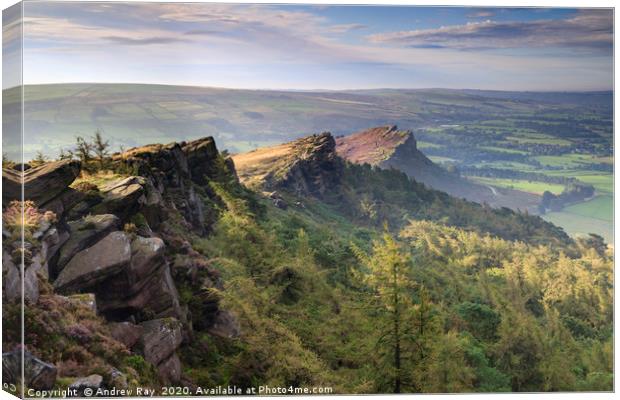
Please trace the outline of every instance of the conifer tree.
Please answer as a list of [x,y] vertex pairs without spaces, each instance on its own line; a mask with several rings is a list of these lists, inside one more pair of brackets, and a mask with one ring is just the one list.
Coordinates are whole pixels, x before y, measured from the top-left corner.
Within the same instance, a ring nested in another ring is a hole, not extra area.
[[403,250],[399,244],[386,230],[383,236],[383,240],[374,242],[372,256],[369,257],[360,250],[354,246],[354,250],[356,254],[369,270],[364,280],[369,287],[374,291],[376,309],[382,320],[382,326],[378,326],[380,335],[377,344],[380,349],[382,367],[388,372],[388,380],[394,393],[401,393],[405,385],[411,386],[406,376],[408,369],[404,363],[411,359],[410,355],[412,348],[409,338],[413,330],[411,292],[414,283],[410,278],[409,273],[411,269],[411,257]]
[[109,146],[109,141],[104,141],[100,130],[97,130],[93,138],[92,148],[99,162],[100,168],[103,169],[105,168],[105,161],[109,154],[108,150]]

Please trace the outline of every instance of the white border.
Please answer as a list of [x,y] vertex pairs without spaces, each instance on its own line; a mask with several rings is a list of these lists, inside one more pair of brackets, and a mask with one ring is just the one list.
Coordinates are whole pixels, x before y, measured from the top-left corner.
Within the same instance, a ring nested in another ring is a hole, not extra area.
[[[613,0],[564,0],[560,1],[548,0],[540,0],[536,1],[526,0],[515,1],[485,0],[468,1],[458,0],[392,0],[388,1],[380,0],[371,1],[357,0],[340,0],[336,1],[322,0],[310,0],[306,1],[294,0],[283,1],[253,0],[236,0],[229,3],[295,4],[326,4],[359,5],[369,4],[382,5],[448,6],[513,7],[553,7],[568,8],[591,7],[616,7]],[[509,398],[521,398],[532,399],[536,398],[553,399],[586,399],[590,400],[609,399],[615,394],[609,393],[584,393],[575,392],[571,393],[517,393],[495,394],[465,394],[443,395],[398,395],[399,398],[434,399],[453,399],[457,396],[461,396],[467,399],[476,399],[495,400]],[[614,351],[614,393],[618,384],[616,376],[619,357],[618,352]],[[614,106],[614,145],[619,122],[617,110]],[[0,0],[2,10],[18,2],[13,0]],[[331,396],[297,396],[294,398],[305,399],[323,399]],[[0,400],[16,398],[4,391],[0,390]],[[614,297],[614,321],[618,321],[618,309]],[[189,2],[180,0],[156,1],[130,0],[144,2]],[[620,179],[614,172],[614,195]],[[374,395],[373,398],[387,399],[397,395]],[[337,398],[346,399],[355,399],[361,396],[341,395]],[[620,202],[617,196],[614,196],[614,210],[618,209]],[[101,2],[101,0],[61,0],[64,1]],[[618,224],[614,214],[614,232],[618,232]],[[200,0],[195,2],[214,3],[218,2],[211,0]],[[618,335],[614,336],[614,349],[617,348]],[[618,64],[614,62],[614,77],[618,71]],[[618,240],[614,233],[614,246],[617,248]],[[111,2],[123,2],[128,0],[104,0]],[[617,31],[614,31],[614,45],[617,41]],[[243,396],[234,398],[245,399],[254,398]],[[614,8],[614,23],[616,20],[616,12]],[[614,94],[616,88],[614,79]],[[1,71],[1,57],[0,59],[0,73]],[[614,152],[614,166],[616,161]]]

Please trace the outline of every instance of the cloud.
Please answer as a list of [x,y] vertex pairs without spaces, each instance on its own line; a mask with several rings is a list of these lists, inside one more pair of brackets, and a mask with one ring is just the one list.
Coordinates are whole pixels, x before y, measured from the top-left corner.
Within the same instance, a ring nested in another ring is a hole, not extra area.
[[467,14],[467,17],[472,18],[489,18],[494,16],[495,12],[491,10],[480,9]]
[[423,30],[403,31],[374,34],[367,37],[370,42],[378,44],[390,44],[398,46],[416,48],[447,48],[461,50],[499,49],[518,48],[567,48],[575,50],[607,54],[611,53],[613,45],[613,13],[609,10],[589,10],[580,12],[572,18],[560,20],[544,20],[517,22],[499,22],[490,20]]
[[329,32],[332,33],[344,33],[352,31],[360,30],[368,28],[368,26],[363,24],[354,23],[352,24],[345,24],[333,25],[329,27]]
[[176,38],[166,37],[152,37],[137,39],[132,38],[128,37],[116,36],[105,36],[101,38],[112,42],[124,45],[144,45],[161,44],[165,44],[183,42],[184,40]]

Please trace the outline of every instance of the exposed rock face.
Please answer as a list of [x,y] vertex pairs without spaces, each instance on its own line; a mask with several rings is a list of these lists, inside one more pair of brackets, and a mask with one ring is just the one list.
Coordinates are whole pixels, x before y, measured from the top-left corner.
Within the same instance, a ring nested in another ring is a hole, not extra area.
[[215,320],[212,326],[208,330],[208,332],[216,336],[227,338],[235,338],[239,336],[241,332],[239,325],[236,319],[230,312],[221,310],[219,311]]
[[233,156],[241,182],[251,186],[258,186],[270,191],[280,189],[293,193],[301,197],[305,196],[324,197],[339,185],[343,167],[343,161],[335,152],[335,141],[331,134],[326,132],[321,134],[309,136],[295,141],[274,147],[258,149],[254,151]]
[[144,329],[144,333],[141,340],[141,344],[145,359],[157,367],[161,378],[165,378],[171,382],[177,382],[180,377],[180,363],[176,354],[176,350],[180,345],[182,341],[181,324],[175,319],[169,318],[148,321],[141,324]]
[[172,355],[157,366],[158,375],[164,384],[179,383],[181,376],[181,362],[177,354],[173,353]]
[[92,209],[93,213],[115,214],[124,221],[128,216],[137,212],[146,201],[144,195],[145,191],[146,179],[142,177],[137,177],[133,176],[122,180],[113,182],[100,189],[104,196],[103,201]]
[[[33,200],[37,205],[41,205],[51,200],[63,191],[76,179],[80,171],[80,162],[71,160],[61,160],[47,163],[35,168],[31,168],[23,172],[24,196],[25,200]],[[12,200],[17,200],[21,199],[21,172],[16,170],[8,169],[3,168],[3,201],[6,203]]]
[[[131,243],[131,262],[124,268],[120,274],[113,276],[101,285],[97,294],[99,311],[113,320],[118,320],[134,314],[146,314],[151,317],[174,317],[184,321],[185,317],[178,298],[178,293],[170,274],[170,270],[164,255],[164,242],[158,238],[146,238],[138,237]],[[144,320],[145,318],[138,315],[139,319]]]
[[64,268],[54,283],[55,289],[61,292],[75,292],[90,288],[109,277],[117,274],[129,263],[131,255],[131,249],[129,239],[125,233],[118,231],[109,234],[94,245],[76,254]]
[[[25,295],[28,303],[36,303],[39,296],[38,282],[42,279],[50,279],[56,292],[70,295],[70,300],[82,302],[107,320],[110,335],[133,352],[142,352],[146,360],[156,366],[162,384],[180,382],[181,363],[176,351],[183,340],[191,338],[192,322],[188,320],[187,306],[181,304],[168,259],[167,245],[175,245],[179,240],[178,227],[171,228],[168,214],[181,215],[174,220],[193,234],[203,235],[209,231],[219,210],[214,205],[223,203],[208,184],[210,180],[227,173],[236,180],[233,161],[221,159],[212,138],[203,138],[192,142],[145,146],[114,155],[112,162],[115,171],[130,171],[135,175],[114,181],[100,187],[87,180],[68,188],[79,172],[79,163],[71,162],[46,163],[42,168],[33,168],[27,171],[32,183],[30,192],[40,209],[54,211],[58,217],[41,222],[41,227],[33,234],[34,242],[27,244]],[[235,317],[219,309],[219,298],[210,296],[198,315],[200,329],[212,328],[213,334],[232,338],[239,333]],[[214,271],[196,273],[197,266],[208,263],[186,243],[173,252],[190,254],[193,260],[183,272],[186,280],[196,278],[197,287],[222,285]],[[22,283],[13,251],[3,254],[4,294],[20,300]],[[78,380],[71,385],[81,393],[87,388],[95,389],[114,382],[127,387],[127,379],[119,372],[104,371]],[[2,181],[8,179],[19,184],[19,173],[8,171]],[[53,387],[55,376],[40,387]],[[43,185],[50,185],[52,190],[42,191]]]
[[113,322],[109,324],[109,327],[112,337],[118,341],[124,344],[127,348],[131,349],[140,339],[143,333],[143,327],[139,325],[133,324],[130,322],[124,321],[126,322]]
[[208,181],[218,173],[218,167],[217,159],[219,155],[213,138],[208,137],[189,142],[173,143],[166,145],[149,145],[128,150],[122,154],[116,154],[113,158],[114,162],[123,164],[136,171],[142,178],[146,178],[145,186],[145,197],[142,201],[141,211],[147,219],[151,228],[157,229],[160,223],[166,219],[166,209],[172,207],[179,210],[191,228],[199,234],[204,234],[210,230],[214,218],[207,218],[208,211],[204,208],[203,202],[196,192],[194,184],[200,187],[206,196],[212,199],[218,198],[208,185]]
[[211,177],[217,172],[216,168],[217,164],[215,162],[219,154],[214,141],[212,137],[208,137],[186,143],[183,147],[183,150],[186,155],[191,178],[195,182],[200,185],[206,185]]
[[394,168],[405,173],[411,178],[432,188],[446,192],[453,196],[480,203],[486,203],[492,206],[515,208],[515,202],[512,198],[517,194],[520,200],[516,203],[529,208],[538,203],[538,196],[502,189],[492,189],[486,186],[471,182],[457,174],[451,173],[434,163],[417,148],[417,143],[412,132],[407,130],[400,130],[394,125],[364,130],[344,137],[336,138],[336,152],[343,158],[351,162],[361,164],[366,163],[386,169]]
[[[54,385],[56,380],[57,372],[56,366],[46,363],[35,357],[28,351],[24,349],[24,383],[26,387],[38,390],[50,390]],[[8,353],[3,353],[2,357],[3,371],[3,381],[12,383],[21,382],[21,365],[22,353],[20,348]]]
[[[7,234],[4,238],[2,267],[4,295],[8,302],[20,302],[23,294],[24,301],[28,304],[36,304],[39,298],[39,278],[48,279],[48,260],[54,256],[60,246],[67,237],[59,234],[56,228],[52,226],[50,221],[41,217],[38,222],[38,228],[23,242]],[[22,260],[22,251],[24,267],[23,282],[20,267]],[[39,212],[31,208],[24,212],[34,214]]]
[[68,239],[60,249],[59,256],[55,268],[55,275],[60,272],[65,265],[79,252],[91,246],[111,232],[120,229],[120,219],[114,215],[110,214],[104,214],[100,215],[95,215],[75,221],[68,222],[69,234]]

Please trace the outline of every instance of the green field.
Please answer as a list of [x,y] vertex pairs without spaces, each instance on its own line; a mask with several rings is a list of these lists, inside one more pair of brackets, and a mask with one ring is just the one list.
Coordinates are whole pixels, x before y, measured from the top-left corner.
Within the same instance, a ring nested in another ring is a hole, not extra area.
[[546,166],[556,167],[573,168],[579,168],[591,163],[598,162],[608,162],[608,157],[595,157],[589,154],[565,154],[561,156],[541,156],[533,157],[537,160],[542,164]]
[[597,192],[604,194],[613,194],[613,174],[609,173],[585,170],[562,170],[560,171],[545,171],[545,174],[551,176],[558,176],[573,177],[584,183],[593,185]]
[[543,218],[548,221],[560,226],[568,233],[573,236],[583,236],[589,233],[595,233],[603,236],[608,243],[613,243],[613,222],[599,219],[586,217],[570,212],[561,211],[563,212],[554,212],[546,214]]
[[564,190],[564,186],[559,184],[551,184],[542,182],[521,180],[491,178],[475,177],[471,177],[472,180],[482,184],[495,186],[504,188],[520,190],[526,192],[541,195],[545,190],[555,194],[559,194]]
[[591,200],[566,207],[563,211],[584,217],[602,220],[608,222],[613,222],[613,196],[607,195],[598,196]]

